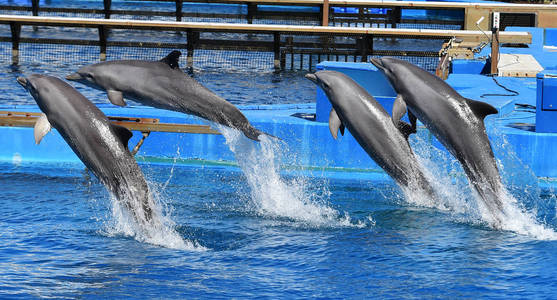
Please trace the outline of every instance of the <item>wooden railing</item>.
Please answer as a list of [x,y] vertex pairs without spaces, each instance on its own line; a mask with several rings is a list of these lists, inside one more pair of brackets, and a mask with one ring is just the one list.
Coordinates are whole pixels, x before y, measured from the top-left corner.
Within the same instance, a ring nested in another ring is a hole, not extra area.
[[[316,26],[272,25],[227,23],[186,22],[150,21],[81,18],[43,17],[4,15],[0,15],[0,24],[9,24],[11,29],[12,57],[16,63],[19,53],[19,45],[21,41],[21,26],[28,26],[86,27],[98,29],[99,35],[98,45],[100,46],[101,59],[106,58],[107,38],[107,30],[112,28],[121,29],[174,31],[185,32],[187,36],[186,46],[187,50],[188,66],[193,62],[193,51],[200,42],[199,37],[200,32],[256,33],[270,35],[272,42],[256,42],[258,47],[267,47],[270,52],[274,52],[274,65],[279,69],[285,60],[281,55],[281,47],[289,47],[289,39],[281,40],[281,35],[326,36],[345,36],[358,37],[360,42],[356,44],[356,54],[366,58],[374,53],[373,44],[373,37],[417,38],[434,39],[449,39],[455,37],[466,41],[487,42],[491,34],[480,31],[450,30],[377,28],[372,28]],[[532,35],[527,32],[506,32],[502,31],[499,36],[500,43],[526,44],[531,43]],[[308,45],[316,49],[324,49],[324,45],[305,43],[306,51]],[[66,43],[72,44],[71,40],[58,40],[53,42],[60,44]],[[239,41],[237,46],[240,51],[243,44]],[[327,43],[329,39],[323,38],[323,43]],[[40,39],[33,41],[40,43]],[[226,43],[221,40],[221,44]]]
[[[344,0],[328,0],[328,7],[372,7],[392,9],[400,13],[400,9],[451,9],[464,10],[465,20],[463,29],[472,30],[476,28],[476,21],[483,16],[487,20],[482,24],[479,25],[483,31],[489,29],[491,22],[491,15],[493,12],[510,13],[528,13],[535,14],[537,27],[557,27],[557,5],[523,4],[493,3],[459,2],[409,1],[376,1],[354,0],[342,1]],[[320,15],[323,15],[324,0],[156,0],[154,1],[173,2],[176,4],[175,16],[177,21],[181,21],[183,14],[183,2],[198,3],[214,3],[243,4],[248,6],[247,15],[248,23],[251,23],[254,15],[258,13],[258,5],[312,6],[320,7]],[[97,13],[103,13],[107,19],[110,15],[119,12],[111,10],[111,0],[103,0],[103,10],[93,10]],[[31,0],[32,5],[28,8],[34,16],[38,16],[41,10],[38,0]],[[42,8],[46,11],[51,10],[57,10],[54,8]]]

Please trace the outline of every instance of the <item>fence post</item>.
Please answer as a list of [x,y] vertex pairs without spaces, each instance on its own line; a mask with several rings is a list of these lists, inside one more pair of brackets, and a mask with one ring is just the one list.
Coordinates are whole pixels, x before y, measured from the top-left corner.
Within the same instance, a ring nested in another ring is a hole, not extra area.
[[361,62],[367,62],[367,56],[373,53],[373,36],[371,35],[366,35],[362,38],[357,40],[357,48],[361,55]]
[[499,50],[499,37],[500,13],[498,12],[494,12],[493,15],[492,35],[491,38],[491,68],[490,73],[496,75],[498,74]]
[[193,59],[194,49],[197,42],[199,38],[199,32],[194,32],[190,29],[188,29],[187,32],[187,62],[186,60],[187,68],[189,69],[193,68]]
[[16,23],[14,22],[10,22],[11,35],[12,39],[12,63],[14,64],[18,64],[19,62],[19,46],[20,42],[21,24]]
[[280,33],[276,32],[272,35],[274,35],[274,42],[273,46],[274,54],[274,66],[275,70],[280,70],[281,66],[280,44]]
[[111,11],[111,0],[103,0],[104,6],[104,11],[105,19],[110,19]]
[[176,7],[176,20],[177,22],[181,22],[182,20],[182,16],[183,0],[177,0],[175,1]]
[[401,21],[401,9],[400,7],[396,7],[392,9],[391,10],[391,28],[395,28],[397,27],[397,23],[400,23]]
[[33,0],[31,1],[32,5],[32,15],[34,16],[38,16],[39,10],[39,0]]
[[257,4],[253,3],[248,3],[247,6],[247,20],[248,24],[252,24],[253,22],[254,15],[256,14],[257,10]]
[[102,25],[101,25],[99,26],[98,27],[99,40],[100,52],[100,59],[101,61],[105,61],[106,59],[107,45],[107,29]]

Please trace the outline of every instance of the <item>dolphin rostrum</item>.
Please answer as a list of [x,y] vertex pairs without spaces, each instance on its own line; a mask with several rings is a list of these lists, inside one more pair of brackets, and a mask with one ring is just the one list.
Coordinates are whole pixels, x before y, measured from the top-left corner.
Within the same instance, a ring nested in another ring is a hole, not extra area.
[[253,140],[259,141],[258,136],[265,133],[253,127],[239,109],[231,103],[220,97],[180,70],[178,62],[181,52],[175,50],[159,61],[129,60],[118,60],[99,63],[82,67],[76,72],[67,76],[66,79],[76,81],[99,90],[106,91],[110,102],[119,106],[125,106],[124,98],[133,100],[148,106],[190,114],[242,131],[245,136]]
[[38,145],[42,139],[54,126],[74,152],[85,165],[130,212],[140,226],[152,221],[152,198],[146,181],[137,163],[128,150],[127,144],[132,135],[128,129],[110,123],[108,119],[97,107],[71,86],[65,82],[55,77],[38,74],[33,74],[26,77],[18,77],[17,81],[32,95],[43,113],[36,123],[34,129],[35,140]]
[[334,71],[319,71],[313,74],[307,74],[306,77],[321,87],[326,94],[333,107],[330,113],[329,122],[329,128],[332,135],[336,140],[339,129],[342,135],[346,127],[371,158],[393,178],[399,186],[409,188],[414,192],[418,191],[431,198],[435,197],[433,189],[423,174],[407,140],[410,130],[410,125],[400,127],[400,129],[395,126],[390,116],[378,102],[363,88],[345,74]]
[[398,95],[393,106],[393,121],[397,123],[407,110],[412,128],[416,128],[416,118],[422,122],[461,164],[471,183],[479,194],[494,220],[496,226],[500,226],[502,207],[502,193],[504,189],[484,124],[484,118],[488,115],[498,113],[497,109],[487,103],[464,98],[444,81],[432,74],[408,62],[394,58],[386,57],[379,59],[372,59],[372,63],[385,75]]

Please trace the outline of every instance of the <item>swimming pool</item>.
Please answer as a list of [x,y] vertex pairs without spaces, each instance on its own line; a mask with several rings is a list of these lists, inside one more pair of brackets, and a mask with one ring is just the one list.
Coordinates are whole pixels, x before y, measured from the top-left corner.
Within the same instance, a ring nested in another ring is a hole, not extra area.
[[[0,294],[2,298],[54,297],[113,298],[150,298],[154,297],[205,298],[255,297],[278,298],[429,298],[464,297],[510,298],[553,297],[557,242],[538,240],[508,232],[495,231],[457,218],[450,212],[406,205],[392,183],[378,184],[372,181],[286,177],[291,186],[305,191],[309,218],[283,215],[280,210],[252,198],[244,176],[234,167],[181,165],[169,166],[146,163],[141,165],[152,186],[166,206],[180,238],[200,245],[179,250],[140,242],[115,230],[110,197],[99,182],[85,178],[81,164],[52,164],[28,163],[17,166],[12,164],[0,164],[0,179],[5,190],[0,194],[0,223],[2,235],[0,250]],[[286,205],[297,205],[296,200],[288,199]]]
[[[139,162],[164,214],[165,230],[155,237],[137,236],[105,188],[78,163],[0,162],[0,283],[0,298],[58,297],[63,298],[355,298],[552,298],[557,291],[556,282],[557,244],[552,235],[530,235],[489,229],[476,214],[466,179],[454,161],[427,147],[416,149],[426,163],[438,162],[443,170],[430,168],[444,190],[446,202],[439,206],[421,202],[408,202],[390,179],[377,180],[377,176],[331,171],[323,167],[311,172],[295,169],[296,158],[285,148],[272,144],[268,155],[252,161],[243,148],[236,152],[240,167],[228,163],[180,159],[180,153],[163,161],[141,156]],[[193,70],[195,78],[234,104],[312,103],[315,98],[314,85],[301,76],[306,72],[281,72],[236,68],[231,70],[209,63]],[[35,102],[15,81],[15,77],[36,72],[62,77],[91,62],[70,46],[54,50],[67,52],[44,55],[15,67],[5,60],[0,66],[5,75],[0,78],[2,105],[29,105]],[[505,163],[504,181],[520,207],[527,208],[541,224],[554,231],[557,227],[556,198],[553,189],[539,189],[536,178],[522,165]],[[96,104],[107,104],[106,94],[75,84],[77,88]],[[290,166],[278,165],[273,155],[281,155]],[[513,160],[512,153],[506,153],[500,160]],[[127,53],[123,51],[110,59],[125,57]]]

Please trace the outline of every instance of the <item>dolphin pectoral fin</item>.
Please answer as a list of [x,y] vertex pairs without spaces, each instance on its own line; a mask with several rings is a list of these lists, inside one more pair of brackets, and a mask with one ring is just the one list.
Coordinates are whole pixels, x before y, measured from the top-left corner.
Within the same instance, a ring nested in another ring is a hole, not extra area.
[[392,119],[395,125],[396,124],[397,124],[400,120],[406,113],[407,112],[407,108],[406,104],[404,100],[400,94],[398,94],[393,104],[392,113]]
[[399,121],[397,125],[398,130],[403,134],[407,140],[411,133],[416,133],[416,129],[412,127],[409,123],[403,121]]
[[45,114],[41,114],[41,115],[36,122],[34,126],[34,135],[35,143],[39,145],[41,141],[44,136],[50,131],[52,126],[51,125],[48,120],[47,116]]
[[339,128],[340,130],[342,135],[344,135],[344,126],[341,121],[336,112],[334,109],[331,109],[329,119],[329,129],[334,139],[337,139]]
[[160,60],[162,62],[171,67],[169,68],[175,69],[179,69],[179,57],[181,56],[181,52],[177,50],[174,50],[165,57]]
[[115,134],[125,147],[127,149],[128,149],[128,145],[129,139],[134,135],[131,131],[124,127],[118,125],[112,124],[110,124],[110,125],[112,129]]
[[127,105],[126,104],[124,101],[123,97],[123,93],[119,91],[111,90],[107,90],[108,99],[112,104],[123,107]]
[[493,114],[497,114],[499,112],[496,108],[489,104],[484,102],[465,98],[468,104],[471,109],[475,114],[477,117],[483,120],[487,115]]

